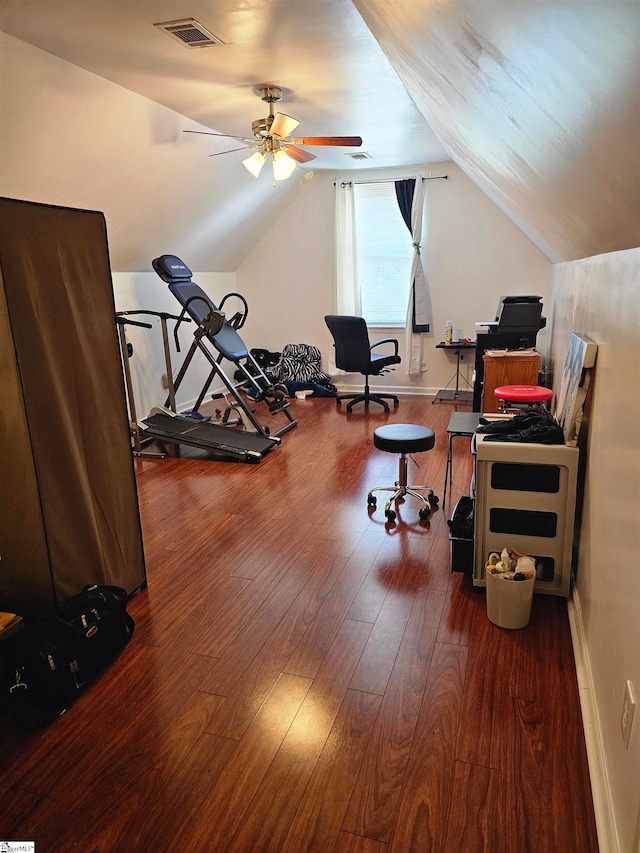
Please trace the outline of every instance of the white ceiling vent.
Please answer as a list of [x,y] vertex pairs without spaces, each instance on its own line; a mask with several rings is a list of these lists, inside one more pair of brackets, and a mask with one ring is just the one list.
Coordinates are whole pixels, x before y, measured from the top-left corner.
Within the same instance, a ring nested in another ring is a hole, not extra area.
[[355,160],[359,160],[372,159],[372,157],[369,153],[362,151],[357,152],[352,153],[348,152],[344,155],[350,157]]
[[185,19],[154,24],[154,26],[162,29],[170,35],[178,40],[185,46],[189,48],[199,48],[214,45],[224,45],[223,41],[211,33],[198,22],[194,19]]

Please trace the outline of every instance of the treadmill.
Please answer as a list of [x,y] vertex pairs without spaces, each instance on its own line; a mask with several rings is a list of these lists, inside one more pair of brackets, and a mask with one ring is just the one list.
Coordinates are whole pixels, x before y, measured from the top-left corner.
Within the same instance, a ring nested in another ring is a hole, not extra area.
[[[234,461],[253,464],[259,463],[266,454],[282,443],[278,436],[268,436],[203,419],[195,420],[191,417],[177,414],[167,326],[168,320],[190,322],[187,317],[180,317],[164,312],[139,310],[126,312],[117,312],[116,316],[129,410],[133,456],[143,458],[166,458],[166,453],[146,449],[147,444],[157,441],[168,441],[209,451],[213,459],[224,461]],[[169,388],[168,407],[154,408],[148,417],[139,422],[137,418],[131,371],[129,361],[133,354],[133,348],[126,338],[126,324],[152,329],[152,324],[131,318],[134,314],[159,317],[162,330],[167,379]],[[214,317],[210,322],[215,323],[220,322]]]

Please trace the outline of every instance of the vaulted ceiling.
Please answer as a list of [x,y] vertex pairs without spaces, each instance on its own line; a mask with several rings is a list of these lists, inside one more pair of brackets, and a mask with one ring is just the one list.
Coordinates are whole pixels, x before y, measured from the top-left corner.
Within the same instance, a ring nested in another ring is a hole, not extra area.
[[[640,242],[640,4],[623,0],[510,0],[228,0],[0,0],[0,30],[173,110],[191,121],[183,126],[249,137],[252,122],[268,113],[256,90],[263,83],[283,86],[283,101],[275,107],[301,121],[296,136],[360,135],[369,160],[353,161],[347,148],[308,148],[318,157],[304,168],[333,171],[455,161],[552,261],[566,260],[637,246]],[[154,24],[193,17],[224,44],[190,49]],[[243,145],[230,138],[183,136],[195,160]],[[235,167],[242,154],[226,154]]]
[[585,0],[511,0],[460,0],[451,3],[432,0],[353,0],[431,127],[452,157],[552,261],[568,260],[640,245],[640,6],[637,2]]

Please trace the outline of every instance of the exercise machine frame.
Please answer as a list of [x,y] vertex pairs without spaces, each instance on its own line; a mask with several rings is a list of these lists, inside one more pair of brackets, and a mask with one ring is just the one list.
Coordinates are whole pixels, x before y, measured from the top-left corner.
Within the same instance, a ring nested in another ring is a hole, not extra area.
[[[174,382],[175,392],[179,388],[195,354],[199,349],[211,366],[211,370],[194,406],[193,412],[197,412],[214,379],[218,376],[234,401],[230,406],[238,411],[246,428],[254,430],[258,435],[278,437],[297,426],[297,421],[290,412],[286,386],[273,385],[248,349],[237,331],[244,324],[248,311],[246,300],[240,294],[230,293],[224,297],[219,308],[214,304],[201,287],[192,281],[192,272],[180,259],[172,255],[163,255],[151,261],[153,268],[162,280],[169,284],[169,289],[183,307],[174,331],[176,349],[180,351],[178,331],[187,314],[197,324],[194,339]],[[274,432],[260,422],[253,407],[247,403],[239,392],[243,390],[252,392],[253,398],[251,402],[265,403],[271,415],[283,414],[288,422]],[[229,321],[220,310],[231,296],[241,299],[243,311],[236,313]],[[239,382],[231,380],[221,365],[224,360],[230,361],[242,377]],[[222,326],[212,328],[211,317],[218,315],[222,317]]]
[[[217,423],[213,423],[208,419],[196,421],[189,417],[177,414],[167,324],[168,320],[190,322],[189,318],[181,317],[164,312],[138,310],[116,313],[116,322],[118,329],[130,418],[130,430],[133,443],[132,452],[135,457],[148,458],[166,458],[166,452],[143,449],[146,444],[157,441],[167,441],[199,448],[212,452],[219,458],[254,463],[259,462],[266,453],[281,443],[281,439],[275,436],[260,435]],[[168,390],[167,404],[170,408],[154,408],[142,424],[138,421],[129,359],[133,354],[133,349],[127,341],[125,328],[128,324],[145,328],[152,328],[152,324],[131,318],[132,314],[158,317],[161,324]],[[221,312],[217,311],[207,318],[204,326],[211,331],[221,326],[224,319]]]

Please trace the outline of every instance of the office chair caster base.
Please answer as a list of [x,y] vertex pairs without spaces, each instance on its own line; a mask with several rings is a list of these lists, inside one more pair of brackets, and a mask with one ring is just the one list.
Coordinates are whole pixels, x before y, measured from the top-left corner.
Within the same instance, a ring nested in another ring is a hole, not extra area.
[[390,408],[385,399],[392,399],[394,403],[394,408],[399,405],[399,401],[397,397],[392,397],[386,394],[384,399],[381,395],[366,394],[358,395],[349,401],[346,408],[347,413],[352,413],[354,405],[363,402],[365,409],[368,409],[370,402],[374,402],[382,406],[385,413],[389,414]]
[[348,395],[344,394],[336,397],[336,407],[340,409],[343,401],[348,401],[346,408],[347,413],[352,414],[354,405],[364,402],[364,407],[368,410],[370,402],[374,402],[382,406],[385,413],[390,413],[390,407],[386,400],[392,401],[394,408],[399,407],[399,398],[394,395],[385,395],[371,394],[368,390],[363,394],[352,394]]
[[[383,407],[384,412],[387,414],[390,412],[389,406],[385,403],[377,399],[376,402],[380,402]],[[347,405],[346,410],[350,415],[353,411],[353,402]],[[364,403],[365,409],[369,409],[369,400],[365,400]]]
[[[385,491],[393,493],[385,503],[385,516],[390,521],[395,521],[397,514],[393,507],[397,503],[404,503],[407,495],[411,495],[422,503],[419,513],[420,519],[425,520],[429,518],[433,507],[438,505],[439,499],[429,486],[418,486],[410,487],[400,481],[396,481],[395,486],[377,487],[371,490],[367,496],[367,504],[368,508],[375,510],[377,506],[377,499],[373,492],[378,491]],[[428,492],[426,496],[420,493],[421,491]]]

